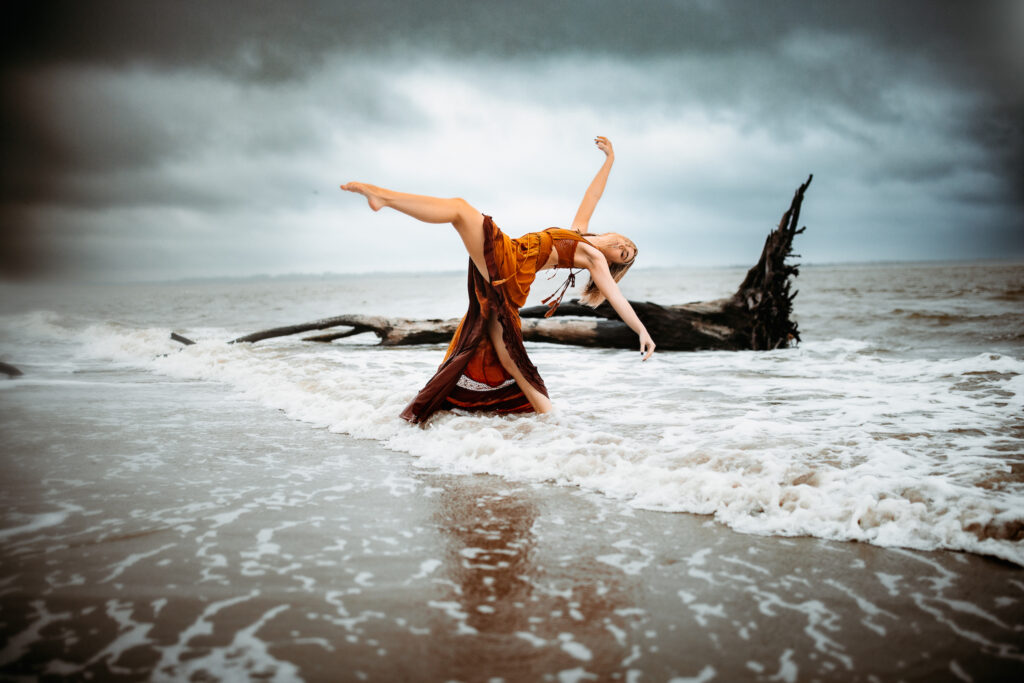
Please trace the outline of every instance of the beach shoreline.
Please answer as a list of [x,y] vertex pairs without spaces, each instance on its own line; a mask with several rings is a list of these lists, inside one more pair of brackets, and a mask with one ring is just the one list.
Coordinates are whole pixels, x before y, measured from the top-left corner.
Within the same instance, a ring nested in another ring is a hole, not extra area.
[[[179,382],[183,400],[167,404],[165,380],[126,384],[114,372],[58,384],[31,384],[0,392],[5,428],[2,549],[0,674],[11,677],[51,675],[113,680],[260,677],[272,680],[670,680],[983,680],[1018,677],[1024,669],[1024,569],[998,560],[950,551],[924,552],[807,538],[786,538],[740,534],[704,516],[646,511],[578,488],[421,469],[415,458],[289,419],[212,382]],[[62,405],[83,401],[93,405],[54,426]]]

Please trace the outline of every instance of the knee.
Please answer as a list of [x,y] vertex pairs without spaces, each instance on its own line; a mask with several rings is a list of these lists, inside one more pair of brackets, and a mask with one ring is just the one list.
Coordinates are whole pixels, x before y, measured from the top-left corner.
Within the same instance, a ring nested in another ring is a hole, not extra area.
[[460,197],[450,199],[450,201],[457,216],[462,219],[469,218],[475,210],[466,200]]
[[479,224],[481,219],[481,214],[463,198],[459,197],[450,200],[453,211],[455,216],[452,222],[460,231],[466,228]]

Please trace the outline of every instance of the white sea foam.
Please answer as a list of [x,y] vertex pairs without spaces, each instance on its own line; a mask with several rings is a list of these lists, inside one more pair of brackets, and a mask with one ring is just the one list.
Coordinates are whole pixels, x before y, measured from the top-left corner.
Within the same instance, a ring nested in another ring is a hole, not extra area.
[[237,345],[208,341],[155,358],[168,347],[159,331],[92,327],[81,334],[92,354],[135,363],[176,378],[225,381],[247,398],[284,411],[294,418],[362,438],[370,438],[419,457],[418,465],[459,473],[490,472],[517,479],[546,480],[600,491],[642,508],[710,514],[737,530],[763,534],[806,535],[926,549],[947,547],[988,553],[1024,564],[1021,545],[991,537],[1024,517],[1024,500],[1014,484],[991,486],[1007,469],[1000,452],[1022,392],[1023,360],[992,353],[938,360],[888,358],[866,352],[862,341],[837,339],[783,352],[664,354],[643,365],[625,353],[537,347],[531,354],[544,372],[561,411],[542,417],[440,413],[424,428],[414,428],[395,417],[435,367],[439,350],[315,347],[289,342]]
[[49,613],[44,600],[33,600],[30,604],[34,611],[31,621],[25,629],[18,633],[9,633],[6,643],[0,653],[0,666],[6,665],[19,659],[27,652],[31,645],[39,640],[39,633],[50,624],[67,620],[72,616],[72,612]]
[[428,559],[421,562],[420,567],[420,571],[416,574],[410,577],[409,581],[425,578],[430,575],[444,563],[440,560],[436,559]]
[[669,679],[670,683],[707,683],[716,677],[716,669],[710,665],[706,665],[696,676],[688,677],[674,677]]
[[574,640],[571,633],[560,633],[559,638],[562,649],[576,659],[583,661],[590,661],[593,656],[591,651],[586,646],[579,642]]
[[[1024,449],[1024,359],[1013,354],[976,351],[920,354],[893,351],[897,344],[841,337],[808,341],[796,349],[772,352],[661,353],[643,364],[630,352],[530,346],[530,354],[544,376],[558,411],[541,417],[440,413],[423,428],[410,426],[396,416],[438,366],[441,348],[388,349],[358,344],[313,345],[273,339],[255,345],[223,343],[239,332],[198,326],[187,331],[200,342],[187,348],[170,341],[164,327],[138,327],[37,311],[0,319],[4,338],[17,338],[24,347],[72,339],[75,367],[142,369],[178,380],[219,382],[235,388],[239,395],[321,428],[379,441],[394,450],[414,455],[418,466],[454,473],[492,473],[518,480],[547,481],[598,491],[639,508],[707,514],[739,531],[774,535],[805,535],[923,549],[948,548],[991,554],[1024,565],[1022,543],[1010,540],[1024,517],[1024,485],[1009,470]],[[646,559],[615,552],[603,560],[623,567]],[[405,495],[402,482],[395,482],[394,495]]]
[[520,631],[515,633],[516,636],[525,640],[536,647],[542,647],[547,644],[546,640],[526,631]]
[[419,457],[418,465],[454,472],[490,472],[517,479],[547,480],[597,490],[644,508],[709,514],[738,530],[763,534],[808,535],[919,548],[956,548],[989,553],[1024,564],[1020,545],[988,537],[989,531],[1024,519],[1024,501],[1013,487],[977,487],[1006,470],[996,446],[1024,395],[1024,360],[993,353],[938,360],[889,358],[865,352],[867,342],[837,339],[783,352],[663,354],[642,365],[626,353],[537,347],[532,353],[561,409],[553,415],[508,417],[443,413],[421,430],[395,417],[436,366],[438,350],[324,346],[313,347],[285,341],[239,346],[211,340],[180,349],[166,339],[166,331],[94,323],[78,332],[82,354],[183,379],[215,380],[236,387],[242,395],[307,422],[361,438],[370,438]]
[[35,532],[62,524],[66,521],[70,514],[74,512],[80,512],[84,509],[79,506],[65,503],[57,503],[63,510],[41,513],[33,516],[25,522],[15,525],[0,529],[0,540],[5,540],[11,537]]

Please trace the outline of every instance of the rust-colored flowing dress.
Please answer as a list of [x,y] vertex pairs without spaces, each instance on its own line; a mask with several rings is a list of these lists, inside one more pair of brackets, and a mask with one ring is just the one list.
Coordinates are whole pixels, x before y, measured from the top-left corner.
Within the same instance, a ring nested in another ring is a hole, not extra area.
[[485,259],[490,281],[484,278],[470,258],[468,278],[469,306],[451,341],[444,359],[436,373],[400,415],[412,423],[425,422],[436,410],[457,408],[505,413],[532,412],[533,408],[513,378],[501,364],[487,331],[487,321],[492,311],[501,325],[504,344],[512,360],[527,381],[547,397],[547,390],[538,370],[529,359],[523,344],[519,308],[524,304],[537,272],[548,260],[552,249],[558,253],[557,268],[572,268],[577,243],[586,240],[574,231],[552,228],[513,239],[506,236],[486,214],[483,221]]

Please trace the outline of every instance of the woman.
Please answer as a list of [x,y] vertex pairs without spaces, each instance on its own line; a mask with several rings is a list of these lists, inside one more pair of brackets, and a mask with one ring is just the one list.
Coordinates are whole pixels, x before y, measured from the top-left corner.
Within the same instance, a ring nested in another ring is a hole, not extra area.
[[631,241],[616,233],[586,234],[587,225],[603,192],[614,158],[612,145],[605,137],[597,137],[594,141],[607,158],[587,190],[569,230],[554,228],[510,239],[495,226],[490,216],[483,215],[461,198],[446,199],[395,192],[364,183],[352,182],[342,185],[340,189],[364,195],[373,211],[389,207],[427,223],[452,223],[469,253],[469,310],[460,323],[438,371],[400,416],[414,423],[426,421],[435,410],[456,407],[474,410],[548,413],[552,408],[543,380],[528,357],[523,344],[518,310],[524,303],[537,271],[555,268],[570,268],[570,274],[547,314],[553,313],[566,289],[574,283],[572,268],[588,269],[591,277],[581,298],[587,305],[596,306],[606,299],[623,320],[638,336],[643,361],[650,357],[656,345],[616,284],[633,263],[638,251]]

